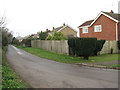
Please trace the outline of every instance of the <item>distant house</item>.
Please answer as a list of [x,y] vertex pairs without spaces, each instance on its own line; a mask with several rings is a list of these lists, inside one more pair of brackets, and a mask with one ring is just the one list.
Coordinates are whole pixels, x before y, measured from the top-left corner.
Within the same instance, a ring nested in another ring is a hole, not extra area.
[[30,35],[33,36],[31,37],[35,39],[39,38],[39,32],[36,33],[38,34],[34,34]]
[[24,37],[18,36],[15,38],[20,41],[18,42],[22,42],[23,38]]
[[53,27],[53,30],[51,31],[47,29],[46,31],[47,31],[49,35],[50,33],[50,35],[55,31],[60,32],[66,36],[67,37],[77,37],[77,31],[73,29],[73,28],[68,25],[62,24],[64,25],[56,28]]
[[120,14],[114,13],[111,9],[111,12],[103,12],[103,11],[99,13],[97,17],[93,20],[90,20],[85,22],[78,27],[80,32],[79,35],[80,33],[80,37],[96,37],[97,39],[112,40],[116,40],[120,39],[120,27],[119,29],[120,25]]

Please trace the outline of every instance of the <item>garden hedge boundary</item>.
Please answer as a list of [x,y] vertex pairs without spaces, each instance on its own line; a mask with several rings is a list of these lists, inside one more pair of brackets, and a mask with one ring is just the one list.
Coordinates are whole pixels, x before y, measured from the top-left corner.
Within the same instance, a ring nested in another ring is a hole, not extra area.
[[88,60],[88,58],[89,56],[95,54],[93,55],[97,55],[98,52],[102,50],[100,49],[102,49],[105,42],[105,40],[97,40],[97,38],[83,38],[73,37],[75,38],[70,38],[68,39],[69,51],[69,55],[76,56],[85,57],[83,58]]

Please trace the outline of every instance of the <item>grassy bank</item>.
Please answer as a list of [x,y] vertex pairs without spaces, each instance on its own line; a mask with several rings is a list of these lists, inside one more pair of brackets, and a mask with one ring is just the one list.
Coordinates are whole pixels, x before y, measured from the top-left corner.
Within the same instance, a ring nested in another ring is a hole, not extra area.
[[5,53],[7,49],[7,47],[4,47],[2,53],[2,86],[3,90],[5,88],[27,88],[28,86],[29,85],[22,80],[21,79],[19,76],[20,75],[18,75],[12,70],[7,62],[6,63],[5,57]]
[[115,68],[120,69],[120,64],[113,64],[115,65],[111,65],[110,68]]
[[102,62],[107,61],[118,60],[118,54],[108,54],[96,56],[93,56],[89,57],[89,60],[85,60],[81,57],[75,57],[64,55],[51,52],[46,51],[39,48],[28,47],[24,48],[22,46],[18,46],[18,48],[20,48],[28,52],[38,56],[42,58],[44,58],[56,61],[63,63],[81,63],[96,62]]

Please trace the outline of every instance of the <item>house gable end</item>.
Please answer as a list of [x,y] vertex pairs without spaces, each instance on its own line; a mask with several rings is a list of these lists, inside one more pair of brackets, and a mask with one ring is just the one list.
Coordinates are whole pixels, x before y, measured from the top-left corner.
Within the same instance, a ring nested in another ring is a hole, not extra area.
[[63,27],[56,32],[58,32],[62,30],[67,27],[71,28],[73,31],[78,32],[70,26],[68,25],[67,25]]
[[77,37],[77,32],[73,30],[73,29],[68,26],[67,26],[60,31],[60,32],[64,34],[64,35],[68,37],[71,36]]
[[101,15],[103,15],[114,21],[118,23],[118,20],[117,20],[110,16],[102,12],[101,11],[95,19],[90,25],[91,26],[98,20]]

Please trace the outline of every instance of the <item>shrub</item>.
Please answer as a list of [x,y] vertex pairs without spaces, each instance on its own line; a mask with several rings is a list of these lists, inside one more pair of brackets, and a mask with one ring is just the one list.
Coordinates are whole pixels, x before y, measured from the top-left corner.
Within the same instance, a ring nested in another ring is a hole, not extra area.
[[47,40],[51,40],[52,38],[52,36],[51,35],[47,35],[49,36],[45,39]]
[[120,39],[118,42],[118,47],[120,51]]
[[7,37],[2,34],[2,46],[7,46],[8,45],[8,41]]
[[75,55],[85,57],[83,58],[88,60],[88,58],[94,51],[96,46],[97,38],[72,38],[68,40],[68,44],[71,49],[72,47],[72,49],[75,54]]
[[31,37],[29,37],[27,38],[22,40],[21,45],[25,45],[24,44],[26,45],[24,46],[31,47],[31,39],[32,41]]
[[96,47],[94,51],[94,55],[97,55],[98,52],[102,50],[100,49],[102,49],[105,42],[105,40],[97,40],[96,45]]
[[60,32],[58,32],[54,31],[52,35],[47,35],[49,36],[45,39],[48,40],[65,40],[67,38]]
[[111,48],[111,54],[113,54],[113,48]]
[[0,27],[0,33],[2,33],[2,38],[1,36],[2,40],[1,39],[2,43],[2,46],[6,46],[12,42],[13,34],[12,36],[11,31],[10,33],[6,27]]
[[13,36],[12,43],[13,44],[19,45],[19,40],[14,37]]
[[24,41],[23,41],[25,45],[26,46],[31,47],[31,39],[27,38],[28,39],[24,39]]
[[[77,54],[78,54],[78,56],[83,56],[84,57],[84,59],[87,59],[87,61],[89,56],[91,55],[94,51],[96,46],[97,38],[81,38],[79,39],[80,41],[78,42],[78,44],[77,44],[77,48],[76,48],[77,49]],[[77,48],[78,48],[78,49]]]
[[69,55],[75,56],[76,51],[76,47],[75,49],[76,45],[75,47],[76,41],[79,39],[77,38],[70,38],[68,39],[69,51]]
[[42,30],[40,34],[39,32],[39,39],[41,40],[45,40],[47,38],[48,34],[46,32],[42,32]]

